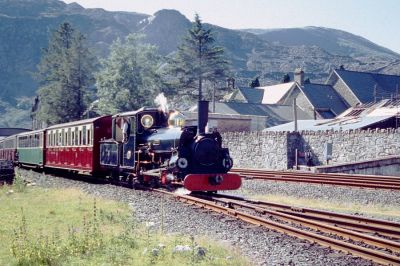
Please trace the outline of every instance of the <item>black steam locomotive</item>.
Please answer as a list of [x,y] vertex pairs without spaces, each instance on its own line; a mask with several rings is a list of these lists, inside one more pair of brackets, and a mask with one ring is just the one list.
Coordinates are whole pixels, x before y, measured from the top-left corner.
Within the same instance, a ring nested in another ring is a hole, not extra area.
[[216,130],[210,133],[204,132],[208,121],[208,101],[200,101],[198,107],[198,126],[183,126],[183,119],[181,115],[175,112],[167,113],[155,108],[143,108],[133,112],[121,113],[113,116],[112,127],[112,138],[100,141],[100,163],[114,179],[125,180],[134,186],[140,185],[153,186],[166,185],[178,182],[183,183],[184,187],[191,191],[210,191],[238,189],[242,183],[239,175],[227,173],[234,166],[227,148],[223,148],[221,135]]

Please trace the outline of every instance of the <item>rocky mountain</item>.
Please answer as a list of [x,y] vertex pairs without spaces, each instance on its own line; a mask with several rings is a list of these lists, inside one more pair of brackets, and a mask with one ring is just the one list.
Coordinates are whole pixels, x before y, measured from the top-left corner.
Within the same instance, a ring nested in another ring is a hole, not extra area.
[[[175,10],[161,10],[152,15],[129,12],[112,12],[101,9],[86,9],[76,3],[68,4],[58,0],[0,0],[0,81],[0,112],[20,106],[26,106],[26,97],[33,97],[37,88],[37,84],[32,75],[35,71],[41,55],[41,49],[47,46],[50,33],[63,22],[68,21],[85,35],[99,57],[107,55],[110,44],[115,40],[135,32],[145,34],[147,41],[158,46],[161,54],[166,55],[174,52],[191,24],[190,20]],[[314,27],[287,29],[259,29],[233,30],[207,24],[214,29],[218,44],[225,47],[227,57],[231,61],[238,85],[247,85],[251,77],[260,76],[261,84],[270,84],[278,81],[287,73],[291,73],[296,67],[303,67],[308,76],[313,80],[323,81],[331,68],[343,65],[348,69],[400,74],[400,55],[363,38],[341,30]]]
[[364,38],[341,30],[319,27],[307,27],[303,28],[270,29],[250,29],[242,30],[255,34],[266,41],[277,45],[290,46],[317,46],[330,53],[333,54],[345,56],[350,56],[355,58],[360,57],[367,57],[372,55],[390,59],[393,58],[400,58],[400,55],[388,49],[378,45]]

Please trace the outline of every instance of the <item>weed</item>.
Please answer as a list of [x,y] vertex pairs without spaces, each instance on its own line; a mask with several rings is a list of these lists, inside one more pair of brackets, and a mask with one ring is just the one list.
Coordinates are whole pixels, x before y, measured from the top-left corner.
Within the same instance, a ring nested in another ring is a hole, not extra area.
[[42,264],[49,265],[57,264],[61,257],[80,255],[86,255],[103,248],[103,235],[99,228],[99,222],[98,224],[96,203],[94,200],[92,217],[89,220],[85,215],[83,218],[83,227],[81,231],[76,230],[76,227],[71,226],[68,230],[68,235],[66,238],[62,238],[57,227],[50,236],[43,234],[42,229],[35,241],[29,233],[27,221],[22,210],[21,226],[14,230],[14,237],[11,249],[14,256],[20,265]]
[[14,191],[21,193],[25,192],[27,188],[26,184],[19,171],[16,171],[14,181],[12,186]]

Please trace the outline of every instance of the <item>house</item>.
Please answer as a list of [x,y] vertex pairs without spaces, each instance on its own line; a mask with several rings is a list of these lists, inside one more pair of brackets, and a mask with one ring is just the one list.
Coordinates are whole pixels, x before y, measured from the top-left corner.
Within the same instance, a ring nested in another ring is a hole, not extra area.
[[332,86],[335,90],[346,102],[350,106],[354,106],[371,102],[375,102],[381,99],[389,99],[400,93],[400,76],[383,74],[364,72],[352,71],[342,68],[333,70],[327,79],[326,84]]
[[330,84],[322,84],[312,83],[304,80],[304,71],[299,68],[294,72],[294,81],[270,86],[251,88],[239,88],[224,99],[229,102],[237,102],[253,104],[272,104],[288,106],[293,104],[295,98],[297,106],[312,119],[323,119],[335,117],[346,110],[350,107],[337,91]]

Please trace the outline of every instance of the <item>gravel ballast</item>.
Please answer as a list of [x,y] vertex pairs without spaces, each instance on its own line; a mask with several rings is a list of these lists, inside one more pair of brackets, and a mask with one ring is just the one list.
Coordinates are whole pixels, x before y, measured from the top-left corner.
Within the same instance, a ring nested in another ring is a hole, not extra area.
[[[295,238],[271,231],[264,228],[255,227],[243,222],[235,220],[203,210],[186,205],[167,196],[158,194],[153,192],[133,190],[112,185],[96,184],[45,175],[38,173],[19,170],[30,182],[34,182],[38,186],[48,188],[76,188],[91,195],[128,203],[133,210],[135,217],[142,222],[153,222],[158,231],[161,225],[159,221],[164,220],[163,228],[166,233],[179,233],[197,236],[205,236],[239,249],[243,255],[248,257],[250,261],[256,265],[376,265],[369,261],[354,257]],[[253,186],[245,181],[243,187]],[[284,187],[289,191],[287,183]]]

